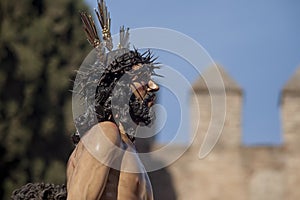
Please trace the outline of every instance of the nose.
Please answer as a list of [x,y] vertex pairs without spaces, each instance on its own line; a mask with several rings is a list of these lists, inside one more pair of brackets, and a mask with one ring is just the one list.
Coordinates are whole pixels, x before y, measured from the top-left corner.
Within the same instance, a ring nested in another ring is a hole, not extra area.
[[147,85],[148,86],[147,89],[148,92],[154,92],[159,90],[159,87],[154,81],[150,80],[149,81]]

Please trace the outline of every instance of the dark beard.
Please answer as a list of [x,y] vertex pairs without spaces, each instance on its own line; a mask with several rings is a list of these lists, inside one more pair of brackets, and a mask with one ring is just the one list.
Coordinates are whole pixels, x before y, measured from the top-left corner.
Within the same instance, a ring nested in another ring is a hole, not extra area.
[[[121,123],[123,126],[125,131],[129,138],[133,141],[134,139],[137,126],[146,126],[150,125],[155,118],[155,116],[148,105],[149,102],[154,102],[156,96],[154,93],[150,92],[146,94],[142,101],[140,100],[131,92],[130,87],[126,87],[129,89],[125,89],[124,87],[119,87],[121,88],[117,88],[117,92],[115,94],[113,103],[111,105],[111,100],[109,101],[112,109],[107,113],[111,115],[116,115],[119,117],[115,119],[114,118],[110,119],[117,124]],[[77,130],[76,134],[73,135],[73,142],[76,144],[79,137],[84,135],[86,131],[88,131],[91,127],[97,123],[97,119],[94,113],[95,111],[92,109],[88,109],[86,113],[78,117],[75,121],[75,123]],[[127,94],[132,94],[129,99],[129,101],[127,97],[126,99]],[[105,121],[98,119],[98,122]]]
[[155,100],[156,95],[153,93],[149,93],[144,97],[143,101],[138,100],[136,96],[132,95],[129,101],[128,109],[123,110],[123,112],[119,112],[120,115],[119,122],[121,122],[127,135],[133,142],[135,139],[136,130],[137,126],[147,126],[151,124],[155,117],[154,113],[152,113],[149,106],[148,107],[148,103]]
[[152,121],[154,117],[154,114],[151,114],[150,109],[150,108],[148,105],[149,102],[154,102],[156,96],[154,93],[150,92],[146,94],[146,95],[143,99],[143,101],[138,100],[133,94],[132,96],[129,103],[130,109],[130,115],[132,120],[138,125],[145,126],[149,125]]

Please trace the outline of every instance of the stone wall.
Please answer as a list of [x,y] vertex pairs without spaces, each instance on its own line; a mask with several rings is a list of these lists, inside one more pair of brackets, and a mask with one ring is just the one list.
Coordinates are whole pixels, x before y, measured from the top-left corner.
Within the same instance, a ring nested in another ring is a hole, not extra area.
[[[220,117],[217,122],[211,123],[212,109],[216,109],[219,105],[212,104],[212,97],[215,99],[222,99],[223,93],[218,90],[211,90],[210,93],[204,90],[197,91],[191,95],[191,123],[192,137],[196,132],[196,137],[192,145],[186,153],[176,162],[167,168],[172,175],[178,200],[209,199],[213,200],[226,199],[237,199],[241,200],[246,199],[247,189],[245,186],[245,173],[241,161],[242,157],[241,152],[241,119],[242,93],[238,90],[231,90],[225,87],[226,93],[226,100],[217,103],[225,103],[226,111],[224,125],[222,119],[223,113],[222,109],[217,110],[217,117]],[[199,151],[209,127],[213,130],[216,126],[221,128],[221,135],[216,145],[210,154],[203,159],[199,159]]]
[[241,128],[242,118],[241,116],[243,100],[242,92],[224,71],[220,71],[223,76],[226,94],[226,116],[224,125],[221,136],[210,154],[203,159],[199,159],[199,151],[207,131],[210,125],[211,119],[212,100],[211,96],[218,98],[218,90],[207,92],[203,81],[197,82],[203,85],[197,85],[196,92],[191,94],[191,128],[192,132],[191,137],[196,133],[196,137],[192,145],[179,160],[163,170],[165,175],[167,174],[169,183],[172,187],[168,189],[162,175],[152,177],[152,183],[157,184],[155,190],[156,200],[164,199],[185,200],[258,200],[293,200],[300,199],[300,191],[298,187],[300,184],[300,67],[297,72],[287,84],[283,90],[281,98],[281,111],[282,127],[284,142],[282,146],[243,146],[241,142]]
[[286,188],[286,193],[287,199],[300,199],[300,190],[296,188],[300,185],[300,95],[287,94],[283,96],[281,109],[282,115],[283,126],[284,136],[284,145],[286,153],[287,154],[285,160],[286,166],[285,170],[286,178],[285,182]]

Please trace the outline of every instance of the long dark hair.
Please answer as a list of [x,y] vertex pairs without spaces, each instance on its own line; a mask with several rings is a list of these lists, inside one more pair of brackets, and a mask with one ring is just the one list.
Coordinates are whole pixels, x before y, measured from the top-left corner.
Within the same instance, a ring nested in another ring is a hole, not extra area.
[[[140,54],[136,49],[128,51],[119,55],[115,51],[115,56],[108,55],[107,63],[112,60],[100,73],[96,73],[92,68],[98,69],[105,66],[100,66],[99,62],[95,62],[90,71],[84,75],[87,76],[92,76],[83,78],[81,79],[87,82],[81,84],[81,94],[87,102],[87,108],[86,112],[75,120],[75,125],[81,136],[94,125],[99,122],[106,121],[111,121],[117,124],[121,122],[130,138],[134,140],[135,125],[130,122],[134,121],[136,125],[141,123],[148,125],[151,121],[152,116],[149,116],[149,109],[147,105],[148,102],[154,99],[155,95],[152,93],[148,93],[141,103],[132,93],[130,87],[133,77],[136,77],[136,81],[141,81],[148,82],[148,81],[152,75],[157,75],[153,70],[159,68],[158,63],[155,63],[156,58],[153,58],[153,54],[149,50],[142,54]],[[98,84],[96,86],[96,91],[91,91],[90,83]],[[133,66],[138,65],[142,66],[137,70],[133,70]],[[95,81],[97,75],[101,76]],[[116,102],[112,103],[114,97]],[[119,117],[116,118],[116,113]]]

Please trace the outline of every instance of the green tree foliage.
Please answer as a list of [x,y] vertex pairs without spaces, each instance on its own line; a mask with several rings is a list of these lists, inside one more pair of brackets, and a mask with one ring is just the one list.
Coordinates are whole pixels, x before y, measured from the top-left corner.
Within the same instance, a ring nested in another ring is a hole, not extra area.
[[50,182],[56,184],[61,184],[65,182],[65,168],[68,157],[72,149],[70,135],[74,130],[71,107],[71,95],[72,83],[70,79],[74,79],[74,70],[78,69],[89,49],[82,27],[78,11],[87,10],[82,0],[61,0],[57,1],[47,0],[0,0],[0,7],[0,199],[8,199],[12,191],[28,182]]

